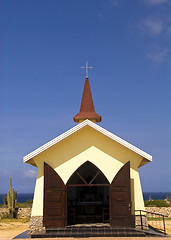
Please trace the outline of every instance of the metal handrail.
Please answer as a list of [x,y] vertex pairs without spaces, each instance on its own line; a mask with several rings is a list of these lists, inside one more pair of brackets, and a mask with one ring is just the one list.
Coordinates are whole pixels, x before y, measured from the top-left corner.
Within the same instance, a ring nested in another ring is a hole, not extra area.
[[[138,215],[134,214],[136,215],[134,216],[140,216],[140,219],[141,225],[137,225],[135,226],[140,226],[142,230],[143,228],[144,230],[144,227],[142,217],[149,217],[147,216],[149,214],[153,216],[153,215],[161,217],[163,220],[163,229],[157,228],[157,227],[155,228],[149,224],[148,225],[153,229],[157,231],[162,232],[165,234],[166,234],[165,218],[165,217],[169,217],[166,215],[164,215],[159,213],[151,212],[143,210],[135,210],[135,213],[137,212],[141,213],[140,214]],[[146,215],[142,214],[143,213],[147,214]],[[156,218],[155,216],[154,219]]]

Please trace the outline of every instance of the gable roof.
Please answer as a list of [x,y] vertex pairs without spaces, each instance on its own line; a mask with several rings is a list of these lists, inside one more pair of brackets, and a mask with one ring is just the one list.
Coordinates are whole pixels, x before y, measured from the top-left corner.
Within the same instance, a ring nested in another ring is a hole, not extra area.
[[[117,142],[127,148],[131,150],[144,158],[144,160],[152,161],[152,156],[139,149],[126,141],[108,131],[98,125],[87,119],[88,120],[86,120],[79,124],[62,134],[45,144],[27,155],[23,158],[23,161],[26,162],[30,162],[30,164],[34,165],[36,165],[31,163],[30,160],[32,160],[34,157],[48,149],[56,144],[74,133],[78,131],[86,126],[89,126],[108,137],[113,140]],[[146,163],[142,164],[141,165],[141,166],[145,164]]]

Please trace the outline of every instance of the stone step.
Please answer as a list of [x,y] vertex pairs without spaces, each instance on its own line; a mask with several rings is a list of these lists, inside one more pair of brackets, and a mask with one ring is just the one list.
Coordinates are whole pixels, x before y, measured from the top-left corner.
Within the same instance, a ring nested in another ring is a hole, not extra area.
[[75,232],[120,232],[118,231],[123,232],[121,231],[126,232],[134,232],[136,231],[137,233],[137,230],[133,228],[118,228],[102,227],[81,227],[77,228],[75,227],[71,228],[67,227],[68,228],[54,229],[46,229],[46,233],[50,233],[67,232],[72,232],[70,231]]
[[53,238],[72,237],[76,238],[81,237],[79,238],[84,237],[88,237],[86,238],[91,237],[143,237],[147,236],[143,233],[127,233],[123,232],[115,233],[92,233],[86,232],[88,233],[83,232],[75,233],[76,234],[72,233],[67,232],[67,233],[50,234],[35,234],[30,237],[33,238]]
[[46,232],[39,232],[31,235],[31,238],[54,238],[73,237],[77,238],[80,237],[128,237],[142,237],[161,236],[161,234],[154,233],[147,231],[139,229],[134,228],[114,227],[116,228],[104,225],[106,226],[89,225],[91,226],[84,225],[80,226],[70,226],[63,228],[46,228]]
[[148,232],[138,231],[130,229],[131,230],[123,231],[116,231],[116,228],[114,232],[112,228],[111,231],[99,231],[81,231],[73,232],[72,230],[64,231],[66,230],[61,231],[44,233],[34,234],[30,237],[33,238],[52,238],[73,237],[77,238],[80,237],[147,237],[157,236],[159,235]]

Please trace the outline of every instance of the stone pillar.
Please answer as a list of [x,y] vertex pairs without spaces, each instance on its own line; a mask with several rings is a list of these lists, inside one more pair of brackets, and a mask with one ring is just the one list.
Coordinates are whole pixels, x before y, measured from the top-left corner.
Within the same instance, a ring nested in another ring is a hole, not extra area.
[[43,216],[32,216],[30,220],[29,230],[29,234],[32,234],[30,235],[40,232],[45,232],[45,228],[43,226]]

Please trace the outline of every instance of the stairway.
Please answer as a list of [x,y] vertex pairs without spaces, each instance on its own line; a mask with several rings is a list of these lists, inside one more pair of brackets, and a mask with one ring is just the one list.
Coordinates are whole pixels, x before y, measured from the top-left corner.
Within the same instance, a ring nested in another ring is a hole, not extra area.
[[111,227],[107,224],[101,224],[103,225],[95,224],[79,224],[81,225],[76,225],[68,226],[64,228],[53,229],[53,228],[48,229],[47,228],[45,232],[39,232],[31,235],[31,238],[55,238],[78,237],[85,237],[134,237],[164,237],[165,235],[152,232],[148,231],[141,230],[133,228],[128,228],[114,227],[116,228]]

